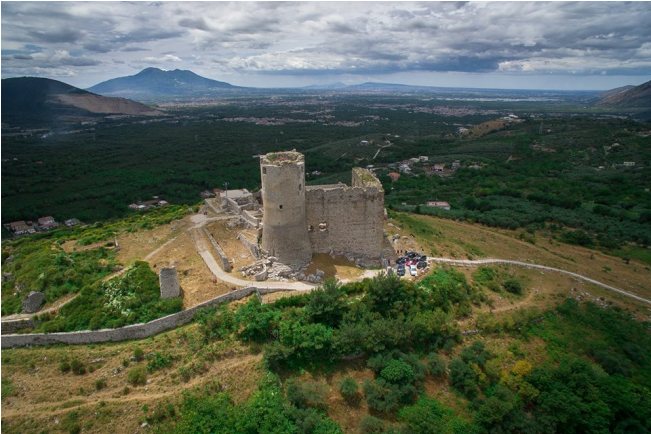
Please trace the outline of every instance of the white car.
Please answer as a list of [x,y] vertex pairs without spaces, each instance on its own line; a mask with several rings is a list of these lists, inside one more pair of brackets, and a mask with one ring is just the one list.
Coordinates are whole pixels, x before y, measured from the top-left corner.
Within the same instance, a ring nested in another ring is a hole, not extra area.
[[410,265],[409,267],[409,271],[411,276],[417,276],[417,266],[415,265]]

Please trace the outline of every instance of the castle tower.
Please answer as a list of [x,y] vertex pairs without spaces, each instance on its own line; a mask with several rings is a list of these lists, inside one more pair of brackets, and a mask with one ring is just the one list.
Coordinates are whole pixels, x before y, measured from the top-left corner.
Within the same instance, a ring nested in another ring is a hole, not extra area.
[[310,263],[312,254],[311,246],[307,230],[305,196],[305,164],[303,155],[295,151],[268,153],[261,157],[261,175],[263,210],[262,248],[268,255],[277,257],[280,262],[295,268],[299,268]]

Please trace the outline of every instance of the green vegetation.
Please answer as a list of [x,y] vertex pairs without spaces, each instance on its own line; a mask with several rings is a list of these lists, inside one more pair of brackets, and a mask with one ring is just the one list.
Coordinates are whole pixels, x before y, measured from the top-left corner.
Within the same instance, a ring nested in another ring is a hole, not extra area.
[[[465,166],[476,164],[481,168],[462,167],[451,177],[426,176],[417,172],[417,176],[403,176],[391,185],[387,201],[393,208],[457,219],[462,219],[508,229],[525,228],[535,231],[546,230],[565,242],[586,246],[596,246],[608,252],[631,243],[643,246],[651,245],[651,227],[647,218],[651,209],[651,199],[645,190],[648,186],[645,180],[651,177],[649,139],[642,133],[648,126],[628,121],[582,118],[547,118],[543,121],[550,131],[540,134],[537,121],[527,121],[481,138],[452,141],[420,140],[431,145],[430,157],[446,163],[457,158]],[[419,205],[434,198],[449,201],[453,208],[449,211]],[[624,168],[621,164],[627,160],[636,162],[636,168]]]
[[[117,266],[113,242],[114,238],[120,233],[152,228],[183,217],[189,212],[188,207],[170,206],[145,213],[133,215],[127,218],[80,227],[60,229],[50,232],[3,242],[2,249],[2,269],[6,276],[2,283],[2,316],[20,312],[22,308],[22,301],[30,291],[43,291],[47,303],[53,302],[67,294],[79,293],[83,290],[92,291],[102,279],[115,270]],[[61,245],[66,241],[75,242],[80,245],[89,245],[95,243],[104,243],[95,248],[67,253]]]
[[137,366],[128,371],[127,378],[128,383],[134,386],[145,385],[147,382],[147,371],[144,366]]
[[[530,352],[513,342],[508,353],[491,350],[491,330],[487,328],[485,338],[464,343],[460,348],[454,318],[463,315],[465,305],[474,293],[480,293],[505,274],[498,269],[484,268],[475,273],[475,288],[453,270],[438,267],[418,286],[387,276],[341,286],[328,282],[321,290],[263,305],[255,298],[230,313],[224,309],[207,311],[201,319],[201,334],[207,343],[236,337],[255,346],[262,344],[268,368],[278,373],[270,375],[246,404],[236,405],[222,392],[215,394],[195,393],[186,395],[180,407],[178,423],[167,419],[159,425],[163,432],[223,432],[209,421],[226,421],[223,430],[249,432],[244,426],[255,426],[255,432],[339,432],[335,424],[325,416],[328,409],[327,391],[322,381],[302,379],[300,374],[306,369],[317,375],[330,373],[346,366],[345,357],[362,351],[368,368],[374,373],[374,378],[364,382],[362,399],[357,381],[347,376],[336,387],[352,409],[364,398],[373,415],[361,417],[359,431],[367,433],[452,433],[645,432],[651,429],[651,356],[651,335],[646,324],[638,323],[625,312],[590,304],[580,305],[571,300],[546,314],[522,313],[517,326],[499,331],[523,342],[534,336],[542,338],[548,354],[534,366]],[[424,384],[428,378],[448,381],[457,396],[455,411],[425,393]],[[274,425],[267,424],[273,413]],[[209,320],[210,316],[227,318]],[[279,378],[286,378],[282,387]]]
[[345,377],[340,384],[339,390],[342,397],[351,405],[358,405],[360,398],[359,387],[357,383],[354,379],[350,377]]
[[269,373],[263,380],[257,392],[243,404],[235,405],[227,393],[221,391],[220,385],[210,385],[196,392],[186,393],[175,418],[165,419],[158,427],[160,433],[204,433],[208,434],[255,433],[306,433],[337,434],[343,431],[321,411],[313,408],[298,407],[285,400],[278,377]]
[[37,330],[47,332],[66,331],[120,327],[125,325],[149,321],[181,310],[183,301],[179,298],[161,300],[158,282],[158,278],[146,262],[139,261],[120,275],[108,281],[98,283],[82,290],[79,296],[61,308],[58,315],[52,318],[46,314],[41,316],[41,323],[37,326]]

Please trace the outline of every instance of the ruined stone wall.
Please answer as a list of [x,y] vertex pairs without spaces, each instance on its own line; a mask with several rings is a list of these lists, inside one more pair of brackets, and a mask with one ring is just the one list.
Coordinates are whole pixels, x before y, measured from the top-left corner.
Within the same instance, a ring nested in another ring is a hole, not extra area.
[[[308,231],[313,253],[328,253],[332,251],[338,254],[349,254],[356,257],[373,258],[379,258],[382,252],[383,242],[384,193],[379,187],[363,187],[357,186],[349,187],[342,184],[338,186],[309,186],[306,192],[306,210]],[[359,186],[361,182],[353,180]]]
[[178,297],[180,296],[180,285],[176,268],[169,268],[165,267],[160,270],[159,275],[160,296],[163,299]]
[[135,339],[142,339],[182,325],[188,323],[201,309],[227,302],[241,299],[254,293],[263,294],[282,291],[284,289],[278,289],[247,287],[217,297],[186,310],[173,314],[142,324],[131,325],[119,328],[90,331],[66,332],[59,333],[15,334],[3,335],[1,341],[1,348],[9,348],[25,346],[31,346],[48,345],[60,343],[67,344],[88,344],[106,342],[114,342]]
[[221,247],[214,238],[208,231],[205,227],[201,228],[201,229],[206,237],[208,238],[216,253],[220,261],[221,267],[224,271],[229,272],[232,270],[232,266],[225,253]]
[[307,232],[305,208],[305,165],[303,155],[294,151],[265,154],[261,159],[261,172],[263,208],[263,230],[261,247],[268,255],[277,257],[280,262],[296,268],[306,265],[311,261],[312,252]]

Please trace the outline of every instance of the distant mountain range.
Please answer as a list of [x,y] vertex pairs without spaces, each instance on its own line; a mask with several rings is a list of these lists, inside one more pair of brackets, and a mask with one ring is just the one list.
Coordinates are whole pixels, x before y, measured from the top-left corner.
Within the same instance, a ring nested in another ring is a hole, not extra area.
[[193,97],[211,95],[239,89],[244,89],[225,82],[210,79],[200,76],[189,70],[175,70],[167,71],[151,67],[143,70],[136,75],[120,77],[101,82],[87,90],[107,96],[118,96],[140,100],[157,99],[163,97]]
[[626,86],[610,90],[602,94],[596,105],[608,107],[651,107],[651,80],[638,86]]
[[157,115],[161,113],[143,104],[126,99],[101,96],[52,79],[32,77],[2,79],[2,114],[3,122],[12,125],[33,125],[54,124],[67,121],[76,121],[108,115],[133,115],[142,116]]

